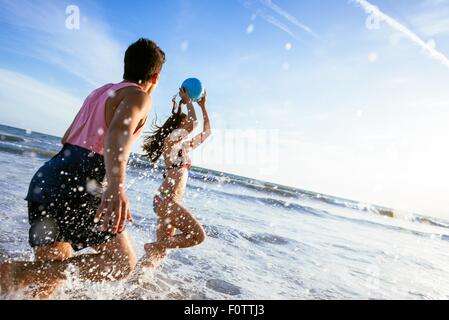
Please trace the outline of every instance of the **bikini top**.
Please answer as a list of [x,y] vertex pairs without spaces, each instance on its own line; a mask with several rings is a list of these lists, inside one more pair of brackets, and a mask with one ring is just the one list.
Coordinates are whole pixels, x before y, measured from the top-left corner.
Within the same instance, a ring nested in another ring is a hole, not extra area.
[[[176,163],[173,163],[168,169],[167,167],[165,171],[172,170],[172,169],[185,168],[190,169],[192,165],[191,164],[190,160],[187,156],[187,161],[184,161],[184,158],[183,149],[180,149],[178,152],[178,159],[180,159],[180,161]],[[165,178],[166,178],[166,174],[164,171],[163,176]]]
[[177,163],[173,163],[170,169],[186,167],[189,168],[191,167],[190,159],[187,159],[186,163],[184,160],[183,151],[183,149],[180,149],[178,152],[178,159],[180,159],[181,160]]

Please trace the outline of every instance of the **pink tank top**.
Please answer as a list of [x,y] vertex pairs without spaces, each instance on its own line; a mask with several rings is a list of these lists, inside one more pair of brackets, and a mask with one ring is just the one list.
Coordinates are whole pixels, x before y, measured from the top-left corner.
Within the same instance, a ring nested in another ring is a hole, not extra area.
[[[93,91],[86,99],[79,113],[76,117],[66,142],[89,150],[99,154],[103,155],[104,151],[104,141],[108,131],[105,118],[105,108],[107,100],[115,95],[115,92],[123,88],[134,86],[138,87],[138,85],[130,82],[124,82],[126,83],[108,84]],[[133,142],[139,137],[143,129],[145,123],[133,133],[132,138]]]

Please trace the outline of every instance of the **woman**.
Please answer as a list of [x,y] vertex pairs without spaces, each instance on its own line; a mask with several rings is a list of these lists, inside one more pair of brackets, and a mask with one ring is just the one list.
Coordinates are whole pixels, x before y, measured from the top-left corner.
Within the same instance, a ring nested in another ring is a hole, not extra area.
[[[181,203],[187,183],[188,174],[191,164],[189,153],[203,143],[211,134],[210,124],[206,106],[206,92],[198,103],[203,113],[203,131],[191,139],[187,137],[197,127],[198,123],[194,107],[186,89],[180,88],[181,101],[178,106],[176,102],[176,95],[173,99],[173,107],[172,114],[166,122],[160,127],[156,127],[152,134],[145,138],[143,148],[153,164],[163,155],[165,166],[164,180],[153,200],[153,208],[158,218],[157,227],[157,241],[145,245],[146,254],[143,259],[142,264],[147,267],[156,267],[159,261],[164,258],[168,249],[177,248],[186,248],[198,245],[204,241],[206,236],[203,227]],[[187,105],[187,116],[182,111],[182,104]]]

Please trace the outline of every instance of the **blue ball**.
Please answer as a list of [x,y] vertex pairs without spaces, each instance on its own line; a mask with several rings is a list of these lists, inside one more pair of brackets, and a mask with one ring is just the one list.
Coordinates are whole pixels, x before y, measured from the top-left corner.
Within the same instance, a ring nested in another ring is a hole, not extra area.
[[181,87],[186,88],[190,97],[193,101],[199,101],[202,97],[204,92],[204,88],[203,85],[199,79],[195,78],[188,78],[182,83]]

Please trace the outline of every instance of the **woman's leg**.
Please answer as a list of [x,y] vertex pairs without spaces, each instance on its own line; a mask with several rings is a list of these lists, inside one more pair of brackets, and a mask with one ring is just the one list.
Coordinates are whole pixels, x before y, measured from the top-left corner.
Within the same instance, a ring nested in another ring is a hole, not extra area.
[[168,222],[167,218],[162,218],[158,212],[157,225],[157,232],[156,230],[157,242],[159,242],[165,240],[175,235],[176,233],[176,228]]
[[[162,248],[166,249],[177,248],[186,248],[198,245],[204,241],[206,236],[204,230],[201,225],[188,210],[174,200],[167,200],[162,203],[158,212],[160,223],[158,233],[158,238],[157,245]],[[175,234],[177,229],[182,233]]]
[[[158,216],[157,237],[157,242],[146,244],[145,249],[146,253],[142,260],[142,265],[146,267],[156,267],[163,258],[165,257],[167,249],[176,248],[188,248],[202,243],[205,239],[205,232],[200,224],[188,210],[175,201],[171,200],[166,200],[159,204],[157,211]],[[182,233],[175,234],[178,229]]]
[[[146,244],[145,247],[146,254],[142,257],[138,264],[140,266],[151,268],[155,268],[159,266],[161,260],[165,258],[167,253],[165,249],[161,250],[157,247],[153,247],[153,244]],[[157,208],[156,214],[158,215],[157,221],[156,234],[156,241],[154,244],[164,240],[175,235],[176,233],[176,228],[169,224],[165,223],[166,219],[161,217],[161,215],[164,215],[166,208],[160,203]],[[136,269],[140,269],[139,267]]]

